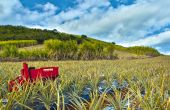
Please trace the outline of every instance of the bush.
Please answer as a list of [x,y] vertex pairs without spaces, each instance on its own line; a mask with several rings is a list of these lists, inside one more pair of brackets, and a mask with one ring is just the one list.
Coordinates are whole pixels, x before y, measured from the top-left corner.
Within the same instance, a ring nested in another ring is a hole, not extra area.
[[18,49],[16,46],[5,45],[7,46],[4,46],[2,51],[1,56],[7,58],[13,58],[18,57],[19,54]]

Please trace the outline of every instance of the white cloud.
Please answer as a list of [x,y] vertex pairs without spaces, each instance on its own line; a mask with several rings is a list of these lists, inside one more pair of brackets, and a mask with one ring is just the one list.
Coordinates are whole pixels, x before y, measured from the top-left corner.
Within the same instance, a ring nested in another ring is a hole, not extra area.
[[163,44],[169,42],[170,44],[170,31],[165,31],[167,32],[163,32],[157,35],[152,36],[148,36],[147,38],[140,39],[136,41],[125,43],[123,43],[121,44],[128,47],[129,46],[153,46]]
[[164,52],[161,52],[165,55],[170,55],[170,52],[168,51]]
[[[37,10],[32,11],[24,7],[19,0],[0,0],[0,24],[5,24],[24,25],[32,27],[45,28],[51,29],[55,28],[58,30],[78,34],[86,34],[93,37],[107,41],[115,41],[118,43],[127,44],[128,46],[128,41],[135,44],[152,45],[160,44],[166,41],[170,41],[169,36],[168,38],[169,33],[168,31],[164,33],[159,34],[160,37],[152,36],[145,38],[145,36],[153,32],[162,28],[168,24],[170,24],[170,10],[169,8],[170,4],[170,0],[137,0],[134,4],[126,6],[124,5],[120,6],[117,8],[113,8],[108,0],[78,0],[78,6],[70,7],[66,10],[64,10],[57,14],[55,13],[58,8],[54,4],[48,3],[43,5],[41,4],[37,5],[36,8],[40,8],[43,12],[35,11]],[[126,2],[126,0],[117,0],[120,2]]]
[[42,11],[47,12],[52,14],[56,14],[55,13],[57,10],[59,8],[54,5],[48,2],[44,5],[40,4],[38,4],[34,7],[42,9]]
[[[121,6],[117,9],[113,8],[108,0],[78,0],[79,4],[75,7],[71,8],[68,8],[68,10],[62,11],[58,14],[55,14],[57,7],[50,3],[43,5],[40,4],[36,6],[40,8],[44,11],[43,12],[31,11],[22,6],[22,5],[18,0],[14,0],[14,2],[10,2],[10,0],[6,0],[6,3],[0,2],[1,6],[2,4],[6,7],[2,10],[8,10],[12,11],[13,15],[13,20],[11,20],[17,24],[29,24],[33,25],[34,24],[43,26],[47,28],[59,28],[63,31],[79,34],[82,33],[99,38],[104,38],[108,41],[114,41],[121,42],[123,38],[129,41],[132,40],[136,40],[155,30],[158,30],[164,26],[168,23],[170,23],[170,12],[169,8],[170,2],[167,0],[162,1],[160,0],[138,0],[135,4],[126,6]],[[18,10],[23,10],[19,13],[11,8],[18,6]],[[0,14],[7,18],[10,18],[4,14]],[[6,20],[0,20],[0,23],[2,23]],[[12,5],[7,6],[7,3],[11,3]]]
[[[110,6],[110,4],[108,0],[103,1],[101,0],[87,0],[82,3],[82,0],[78,1],[81,2],[77,7],[68,9],[67,11],[63,11],[57,15],[54,16],[50,18],[48,18],[47,26],[52,27],[59,28],[64,31],[79,34],[83,33],[92,36],[96,37],[100,39],[104,39],[107,41],[113,41],[122,42],[122,39],[126,39],[127,41],[136,40],[140,38],[142,38],[146,35],[165,26],[166,24],[170,23],[170,12],[169,8],[170,2],[166,0],[163,2],[160,0],[138,0],[135,4],[127,6],[120,6],[120,7],[116,9]],[[105,8],[100,8],[103,7]]]
[[39,8],[42,8],[42,12],[34,11],[29,10],[29,9],[24,7],[19,0],[6,0],[4,1],[0,1],[0,12],[3,12],[0,15],[0,24],[5,24],[22,25],[32,25],[45,24],[45,19],[50,18],[48,17],[54,16],[57,9],[58,8],[54,5],[50,3],[48,3],[44,5],[39,5]]
[[168,55],[170,55],[170,44],[169,46],[170,42],[170,31],[167,31],[163,32],[157,35],[152,36],[148,36],[147,38],[140,39],[136,41],[124,43],[120,43],[120,45],[122,45],[126,47],[133,46],[150,46],[155,48],[161,52],[162,53]]
[[1,0],[0,3],[0,21],[5,21],[6,16],[7,17],[9,17],[14,13],[14,9],[16,12],[16,9],[20,9],[21,5],[21,3],[17,0],[13,0],[12,2],[7,0]]

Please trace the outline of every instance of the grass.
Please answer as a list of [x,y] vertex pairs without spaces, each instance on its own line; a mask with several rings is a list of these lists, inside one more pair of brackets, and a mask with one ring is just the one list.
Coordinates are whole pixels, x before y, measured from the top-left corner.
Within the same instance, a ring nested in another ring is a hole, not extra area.
[[[10,109],[16,107],[24,109],[32,109],[37,100],[41,106],[42,105],[48,109],[49,109],[53,104],[55,108],[62,109],[66,109],[70,108],[78,110],[102,110],[106,107],[112,107],[118,110],[126,109],[130,110],[134,110],[138,108],[142,108],[144,110],[169,110],[170,108],[170,70],[170,57],[164,56],[159,57],[144,59],[136,59],[132,60],[124,59],[118,60],[84,61],[57,61],[59,62],[50,61],[28,62],[29,66],[41,67],[44,66],[60,66],[60,77],[53,81],[48,81],[44,84],[42,81],[38,81],[35,85],[25,85],[22,90],[15,92],[10,93],[5,90],[5,86],[7,82],[15,77],[20,74],[20,70],[22,67],[22,62],[8,62],[0,63],[0,86],[1,90],[0,103],[0,109]],[[82,92],[86,86],[90,86],[91,90],[89,94],[90,98],[90,101],[86,100],[81,97]],[[108,94],[106,89],[100,93],[98,91],[100,85],[99,84],[102,80],[107,88],[111,88],[114,92],[114,94]],[[129,84],[122,90],[118,89],[111,86],[114,80],[118,82],[118,83],[123,84],[123,82],[127,82]],[[6,106],[3,106],[2,99],[8,99],[8,102]]]

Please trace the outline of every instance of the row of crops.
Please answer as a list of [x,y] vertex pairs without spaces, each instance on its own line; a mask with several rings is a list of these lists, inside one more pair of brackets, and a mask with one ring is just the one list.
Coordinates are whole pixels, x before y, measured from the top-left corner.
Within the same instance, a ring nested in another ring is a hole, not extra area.
[[0,41],[0,48],[4,47],[2,46],[10,45],[14,45],[18,47],[21,47],[32,46],[38,43],[37,42],[36,40],[9,40],[7,41]]
[[29,62],[29,66],[34,66],[37,68],[45,66],[58,66],[60,69],[60,75],[55,81],[47,80],[46,82],[38,81],[34,84],[28,85],[23,87],[17,91],[13,92],[9,92],[6,87],[7,82],[15,77],[20,74],[20,70],[22,67],[22,62],[10,62],[0,63],[0,109],[5,110],[170,110],[170,73],[169,75],[170,69],[170,58],[163,57],[154,58],[146,59],[130,60],[98,61],[61,61]]
[[104,59],[113,59],[117,58],[115,54],[114,53],[114,45],[108,45],[106,46],[100,43],[93,43],[85,42],[79,45],[76,41],[69,41],[51,40],[46,40],[42,46],[42,48],[34,49],[36,48],[26,49],[19,49],[15,46],[12,46],[8,45],[4,47],[0,53],[0,58],[1,56],[2,60],[6,59],[25,60],[50,60],[48,59],[57,60],[85,60]]
[[0,41],[0,56],[2,60],[6,59],[17,59],[21,60],[25,59],[30,60],[50,60],[48,59],[57,60],[89,60],[108,59],[115,59],[119,57],[117,56],[119,55],[115,54],[114,50],[124,51],[138,55],[144,55],[154,57],[159,56],[160,54],[156,49],[149,47],[138,46],[125,48],[126,47],[123,47],[109,43],[108,44],[100,42],[85,41],[80,44],[77,41],[73,40],[63,41],[55,39],[51,39],[49,40],[45,40],[43,45],[39,45],[43,48],[38,48],[32,47],[29,49],[18,49],[21,47],[32,46],[37,44],[37,41],[35,40],[16,40],[4,41]]

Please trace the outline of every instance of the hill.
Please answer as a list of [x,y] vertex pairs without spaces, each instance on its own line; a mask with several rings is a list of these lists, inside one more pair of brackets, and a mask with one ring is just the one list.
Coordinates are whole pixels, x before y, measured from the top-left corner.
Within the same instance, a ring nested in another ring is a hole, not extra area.
[[[57,31],[56,29],[52,30],[43,29],[35,29],[29,28],[22,26],[16,26],[7,25],[3,26],[0,26],[0,56],[4,58],[16,57],[21,56],[21,58],[38,59],[42,59],[42,55],[44,59],[48,59],[52,57],[53,59],[57,57],[57,60],[62,60],[65,56],[64,60],[69,59],[81,59],[85,60],[100,59],[108,59],[123,58],[134,59],[138,58],[153,57],[160,56],[160,54],[156,49],[149,47],[140,46],[128,47],[124,47],[120,45],[118,45],[114,43],[106,42],[91,38],[85,35],[79,35],[69,34]],[[14,47],[9,47],[8,45],[12,45]],[[14,53],[17,52],[19,53]],[[72,57],[74,56],[75,58]]]
[[52,30],[43,29],[45,30],[39,29],[35,29],[29,28],[22,26],[17,26],[5,25],[1,25],[0,28],[0,41],[13,40],[37,40],[38,43],[42,43],[46,40],[51,39],[56,39],[64,41],[69,40],[76,40],[78,43],[79,44],[83,42],[84,40],[87,41],[99,41],[91,38],[87,38],[87,36],[85,35],[77,35],[69,34],[57,31],[56,29]]

